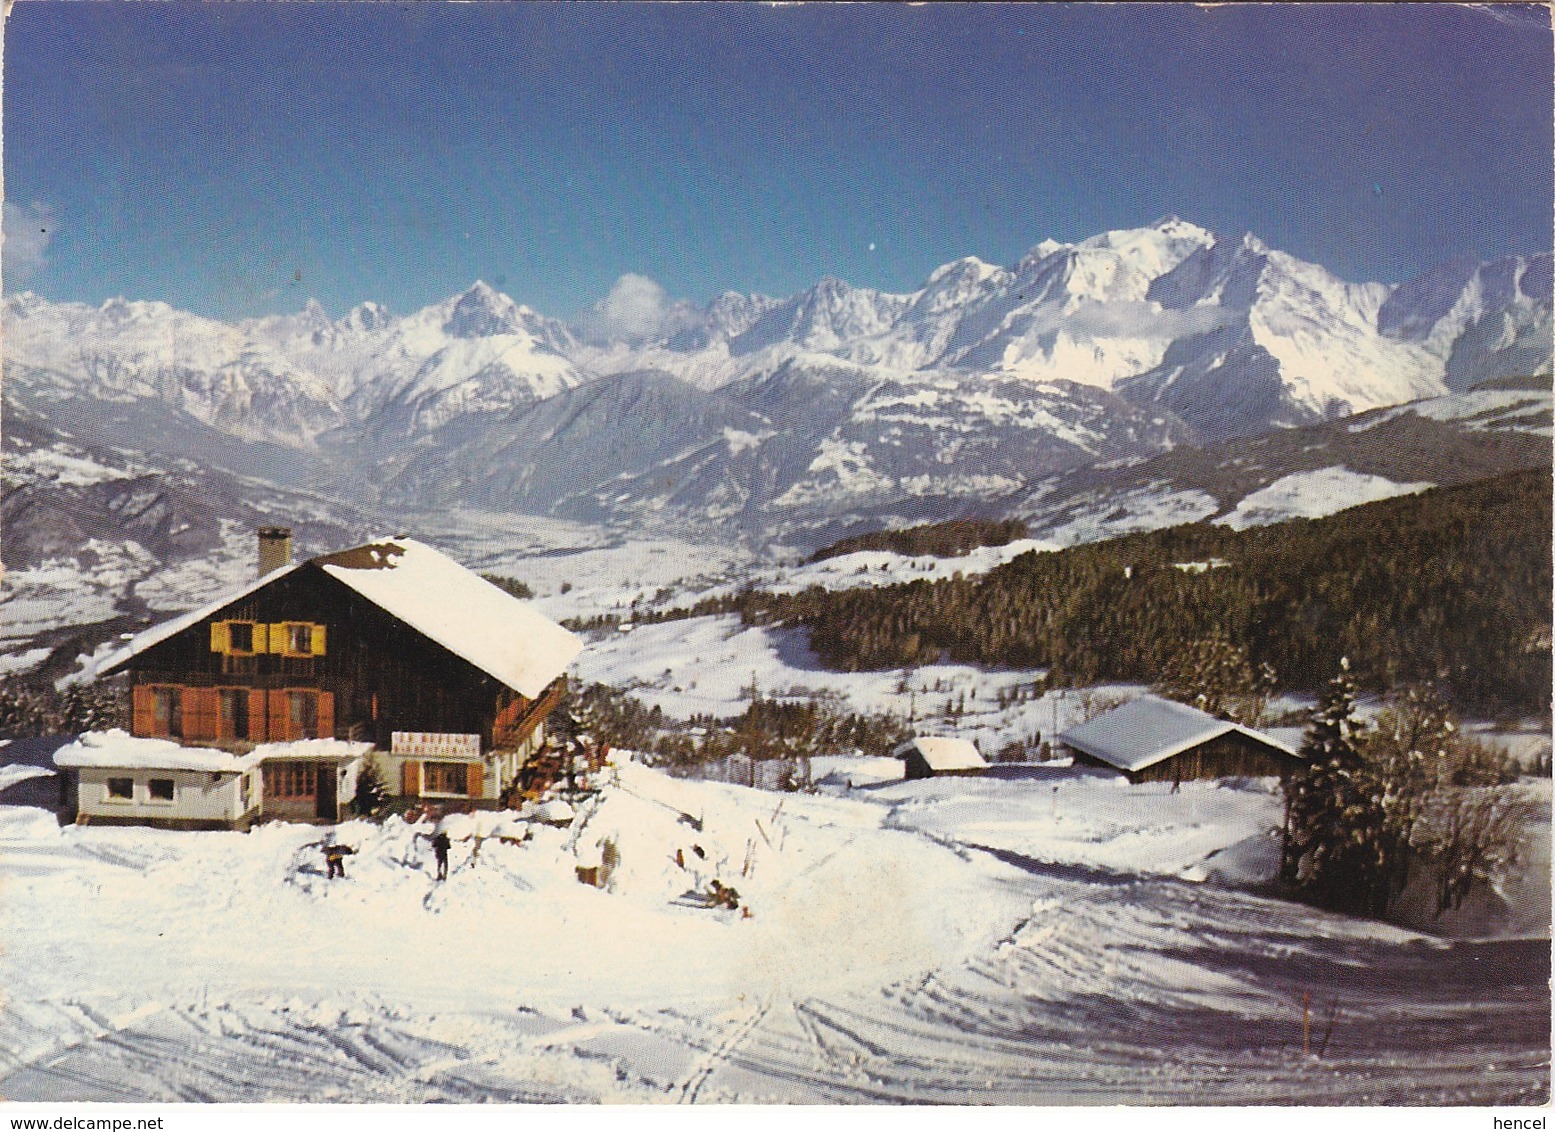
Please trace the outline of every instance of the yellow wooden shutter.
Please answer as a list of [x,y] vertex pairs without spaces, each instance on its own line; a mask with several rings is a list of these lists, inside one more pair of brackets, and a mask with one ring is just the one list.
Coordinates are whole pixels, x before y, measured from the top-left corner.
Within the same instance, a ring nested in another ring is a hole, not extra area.
[[316,656],[324,655],[326,651],[326,627],[322,624],[314,624],[312,628],[311,653]]
[[224,621],[213,621],[211,625],[211,651],[215,653],[228,654],[230,649],[229,623]]
[[[285,654],[287,644],[287,635],[285,631],[285,622],[281,623],[272,623],[268,625],[268,652],[274,654]],[[256,651],[259,651],[258,644],[256,639]]]
[[268,637],[266,624],[255,622],[252,626],[252,654],[262,654],[268,651],[267,645]]

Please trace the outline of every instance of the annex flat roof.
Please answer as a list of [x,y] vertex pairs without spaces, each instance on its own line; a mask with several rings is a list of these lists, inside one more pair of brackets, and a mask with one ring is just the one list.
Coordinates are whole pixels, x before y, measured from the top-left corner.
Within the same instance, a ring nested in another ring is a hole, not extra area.
[[97,732],[86,732],[54,753],[53,760],[57,767],[76,769],[169,770],[242,773],[264,762],[276,760],[349,761],[368,752],[373,746],[371,742],[319,739],[259,744],[242,754],[219,749],[180,745],[176,740],[132,736],[120,728]]
[[1283,742],[1239,724],[1217,718],[1188,705],[1149,695],[1130,701],[1083,724],[1059,732],[1057,741],[1129,773],[1139,771],[1225,734],[1237,732],[1286,755],[1299,758],[1298,753]]

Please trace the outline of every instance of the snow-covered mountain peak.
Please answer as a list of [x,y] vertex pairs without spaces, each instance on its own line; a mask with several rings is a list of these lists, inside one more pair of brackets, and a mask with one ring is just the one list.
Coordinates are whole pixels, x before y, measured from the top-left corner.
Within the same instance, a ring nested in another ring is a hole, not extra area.
[[341,321],[344,328],[358,334],[370,334],[383,330],[393,320],[386,308],[375,302],[367,301],[355,306]]
[[1173,214],[1169,214],[1156,220],[1147,226],[1170,238],[1190,240],[1201,243],[1212,242],[1216,236],[1209,230],[1185,220]]
[[457,338],[473,338],[524,332],[524,313],[514,300],[483,281],[478,281],[454,299],[443,326],[445,333]]
[[975,256],[968,256],[943,265],[931,272],[925,284],[924,291],[948,279],[974,279],[980,281],[1004,273],[1004,269],[996,265],[988,263]]

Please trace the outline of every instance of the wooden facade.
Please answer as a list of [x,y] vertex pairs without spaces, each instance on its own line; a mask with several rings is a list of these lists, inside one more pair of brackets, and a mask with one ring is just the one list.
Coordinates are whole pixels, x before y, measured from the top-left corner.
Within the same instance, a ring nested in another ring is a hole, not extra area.
[[[523,759],[543,734],[543,720],[565,693],[565,676],[558,676],[532,701],[375,604],[309,561],[120,662],[131,683],[131,734],[241,750],[260,744],[317,738],[363,740],[388,753],[394,732],[445,733],[479,736],[479,755],[450,761],[392,760],[386,767],[390,787],[406,794],[496,799]],[[331,820],[350,799],[337,796],[346,783],[336,763],[281,761],[264,764],[265,815]]]
[[[1285,777],[1301,764],[1284,751],[1241,732],[1231,731],[1135,771],[1123,771],[1131,783],[1150,782],[1175,782],[1228,777]],[[1072,750],[1075,763],[1117,770],[1121,768],[1077,749]]]

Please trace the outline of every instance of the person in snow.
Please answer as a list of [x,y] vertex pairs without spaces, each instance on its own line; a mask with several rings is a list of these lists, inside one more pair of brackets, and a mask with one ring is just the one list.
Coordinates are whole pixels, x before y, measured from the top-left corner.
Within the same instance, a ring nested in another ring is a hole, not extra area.
[[346,875],[344,869],[344,858],[357,852],[354,848],[336,843],[327,841],[323,847],[327,868],[327,879],[333,879],[337,876],[344,879]]
[[436,863],[436,879],[440,881],[447,879],[449,853],[451,845],[450,839],[446,831],[440,829],[431,840]]

